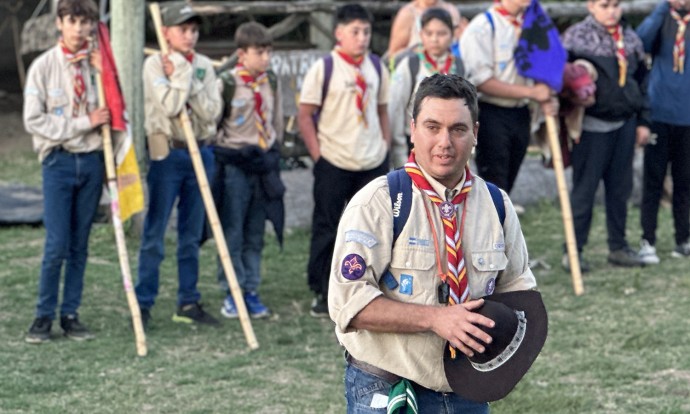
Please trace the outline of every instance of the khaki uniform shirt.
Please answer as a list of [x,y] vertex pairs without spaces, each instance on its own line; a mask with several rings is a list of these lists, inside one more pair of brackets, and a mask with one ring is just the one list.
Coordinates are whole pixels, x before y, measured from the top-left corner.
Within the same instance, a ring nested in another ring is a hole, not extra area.
[[217,85],[215,72],[210,60],[206,56],[196,53],[192,65],[179,53],[172,53],[168,56],[176,68],[170,78],[165,75],[160,54],[151,55],[145,60],[143,76],[145,105],[145,127],[148,135],[161,134],[173,139],[184,141],[185,135],[178,117],[183,109],[188,108],[195,138],[200,141],[215,136],[217,122],[220,116],[222,107],[222,99]]
[[[352,319],[374,299],[382,295],[396,301],[432,306],[446,306],[438,303],[437,290],[441,282],[438,274],[433,236],[424,205],[429,208],[442,251],[441,258],[445,271],[447,260],[444,247],[443,229],[438,208],[414,186],[410,216],[395,245],[391,249],[393,232],[393,213],[386,177],[380,177],[365,186],[348,204],[341,219],[335,245],[328,298],[330,315],[336,324],[336,335],[341,343],[353,357],[439,392],[451,392],[444,373],[443,358],[445,340],[431,332],[409,334],[395,333],[380,333],[364,330],[355,330],[349,326]],[[458,216],[462,215],[462,208],[467,209],[462,240],[471,300],[491,294],[536,288],[536,281],[528,265],[528,254],[517,216],[508,197],[502,191],[506,212],[506,219],[502,227],[484,180],[477,177],[464,204],[460,206]],[[364,275],[355,281],[345,278],[341,269],[345,258],[357,253],[363,260]],[[402,273],[411,281],[410,294],[402,293],[400,286],[392,290],[387,287],[382,278],[388,269],[400,284]],[[445,188],[426,176],[438,194],[445,194]]]
[[[533,85],[533,81],[519,75],[514,57],[514,50],[518,43],[519,35],[513,25],[491,7],[488,12],[492,15],[494,25],[493,29],[485,14],[482,13],[474,17],[463,33],[460,41],[461,53],[465,66],[466,78],[475,85],[479,86],[491,78],[515,85]],[[525,99],[517,99],[501,98],[479,93],[479,100],[503,107],[521,107],[529,102]]]
[[[254,91],[236,74],[237,69],[231,71],[235,79],[235,92],[232,100],[230,117],[223,120],[215,142],[219,146],[234,149],[239,149],[251,145],[259,146],[259,134],[256,124]],[[259,85],[259,92],[262,98],[264,113],[266,117],[266,128],[269,137],[267,143],[269,149],[277,141],[281,142],[283,138],[283,115],[279,81],[274,94],[269,81]],[[220,89],[224,85],[219,78]]]
[[362,171],[372,169],[382,164],[386,156],[387,146],[384,140],[378,115],[378,106],[388,103],[388,73],[382,61],[380,78],[373,63],[367,56],[362,64],[362,69],[367,85],[365,114],[367,121],[366,125],[358,120],[356,102],[355,69],[341,58],[336,52],[332,50],[333,68],[327,96],[323,106],[321,97],[324,78],[324,63],[323,59],[316,62],[305,75],[299,103],[315,105],[321,107],[320,117],[317,127],[317,134],[321,155],[330,163],[339,168],[350,171]]
[[33,147],[38,154],[39,161],[43,161],[50,152],[59,146],[68,152],[79,153],[102,150],[102,140],[98,129],[94,129],[91,125],[88,114],[97,108],[97,91],[94,83],[95,71],[90,66],[87,59],[80,61],[82,74],[86,88],[86,107],[74,118],[73,113],[74,89],[74,69],[72,64],[68,62],[59,46],[55,46],[38,57],[30,66],[24,91],[23,121],[27,132],[32,133]]

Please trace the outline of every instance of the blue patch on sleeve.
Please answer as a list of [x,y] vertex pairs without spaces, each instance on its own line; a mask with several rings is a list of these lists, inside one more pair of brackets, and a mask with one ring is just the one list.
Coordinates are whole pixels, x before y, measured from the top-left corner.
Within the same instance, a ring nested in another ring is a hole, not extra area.
[[374,235],[367,232],[356,230],[349,230],[345,232],[346,242],[355,242],[363,245],[369,248],[373,247],[379,242]]
[[349,280],[357,280],[361,278],[365,273],[367,266],[365,261],[362,256],[352,253],[354,254],[348,254],[343,260],[341,266],[341,272],[344,277]]
[[399,290],[401,294],[412,295],[413,293],[413,275],[401,274],[400,279],[400,288]]
[[383,281],[386,286],[389,290],[395,290],[398,286],[398,282],[390,271],[386,271],[386,272],[383,276]]

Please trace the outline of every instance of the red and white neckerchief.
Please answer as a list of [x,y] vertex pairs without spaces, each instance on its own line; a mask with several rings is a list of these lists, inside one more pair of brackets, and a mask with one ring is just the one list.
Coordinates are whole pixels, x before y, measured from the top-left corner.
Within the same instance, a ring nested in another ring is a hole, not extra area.
[[681,17],[679,13],[675,9],[671,8],[670,13],[672,17],[677,23],[678,26],[676,34],[676,38],[674,43],[673,52],[674,65],[673,68],[674,72],[682,74],[684,73],[685,50],[685,34],[687,25],[690,20],[690,12],[686,13],[684,17]]
[[81,109],[86,107],[87,98],[86,97],[86,87],[83,75],[81,61],[87,59],[89,56],[88,43],[86,40],[77,52],[73,52],[69,50],[62,39],[60,39],[59,44],[64,55],[67,60],[72,66],[74,72],[73,85],[74,93],[72,109],[72,116],[77,117],[82,113]]
[[494,6],[495,11],[507,20],[515,29],[516,37],[519,37],[521,33],[524,20],[524,13],[520,13],[516,16],[509,13],[505,7],[501,4],[497,2]]
[[336,51],[341,58],[349,64],[354,67],[355,71],[356,101],[356,107],[358,114],[358,119],[366,125],[367,125],[366,114],[366,110],[368,98],[367,93],[367,84],[361,66],[364,61],[364,56],[354,58],[336,49]]
[[183,54],[184,58],[191,64],[193,63],[195,55],[194,51],[192,51],[186,54]]
[[420,59],[424,64],[428,71],[433,74],[439,73],[444,74],[448,74],[454,62],[454,58],[452,54],[448,53],[443,67],[439,69],[438,62],[431,57],[425,49],[424,51],[419,53]]
[[612,37],[614,41],[616,48],[616,56],[618,64],[619,70],[619,78],[618,83],[620,87],[624,87],[626,82],[627,66],[627,62],[625,49],[623,29],[622,25],[618,24],[616,25],[607,27],[607,30]]
[[[447,272],[441,276],[444,282],[448,284],[449,290],[449,305],[461,304],[469,300],[468,278],[462,246],[462,237],[466,208],[464,208],[460,225],[458,225],[457,212],[458,206],[465,201],[473,185],[473,178],[469,168],[465,167],[465,181],[458,194],[450,200],[445,200],[439,196],[425,177],[416,162],[415,152],[412,151],[405,166],[405,170],[417,187],[438,207],[442,221],[444,230],[447,255]],[[454,359],[455,350],[451,347],[451,355]]]
[[255,123],[258,134],[258,143],[260,148],[264,149],[268,149],[268,138],[266,113],[264,109],[262,96],[260,92],[260,86],[268,82],[268,77],[266,72],[262,72],[256,76],[252,75],[243,65],[236,65],[236,73],[254,93],[254,107]]

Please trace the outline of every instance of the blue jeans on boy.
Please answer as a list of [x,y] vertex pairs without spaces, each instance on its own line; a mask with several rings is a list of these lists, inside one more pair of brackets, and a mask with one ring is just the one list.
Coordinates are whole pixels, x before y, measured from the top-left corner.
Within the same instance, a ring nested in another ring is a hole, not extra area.
[[92,224],[102,192],[104,169],[102,152],[72,153],[59,149],[51,152],[42,162],[42,170],[44,205],[44,215],[43,220],[46,231],[45,245],[38,290],[36,317],[45,317],[55,319],[61,272],[64,263],[65,269],[65,277],[63,289],[63,297],[60,312],[62,316],[76,314],[81,302],[85,269],[88,252],[88,241]]
[[[362,370],[348,363],[345,370],[345,393],[348,414],[366,414],[387,413],[386,407],[371,408],[375,394],[380,394],[387,399],[388,395],[393,384],[387,381]],[[466,414],[489,414],[489,404],[475,402],[464,399],[456,394],[438,392],[413,384],[420,413],[449,414],[459,413]]]
[[[246,172],[232,164],[219,164],[215,167],[224,169],[221,176],[223,188],[219,212],[220,220],[231,257],[238,284],[244,292],[256,292],[260,283],[260,267],[264,238],[266,215],[265,207],[266,203],[266,197],[262,187],[260,175]],[[219,282],[225,281],[225,275],[219,260],[218,273]]]
[[[203,202],[189,152],[184,149],[171,149],[169,155],[163,160],[151,162],[147,178],[149,194],[149,205],[145,220],[139,256],[138,278],[135,290],[139,304],[144,309],[149,309],[153,306],[158,293],[160,264],[164,258],[164,236],[174,203],[178,200],[177,228],[178,234],[177,259],[178,269],[178,283],[177,306],[199,302],[200,298],[197,286],[199,267],[199,250],[204,222],[205,212]],[[200,153],[207,176],[212,176],[213,164],[213,155],[209,147],[200,147]]]

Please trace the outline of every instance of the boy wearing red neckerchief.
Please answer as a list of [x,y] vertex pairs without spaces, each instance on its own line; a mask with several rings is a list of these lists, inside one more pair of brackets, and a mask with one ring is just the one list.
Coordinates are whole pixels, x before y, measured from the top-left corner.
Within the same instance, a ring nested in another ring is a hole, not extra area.
[[158,293],[160,265],[164,258],[164,236],[172,209],[177,200],[178,239],[177,258],[178,278],[177,309],[172,318],[174,322],[216,325],[218,321],[203,310],[197,285],[199,268],[199,248],[204,224],[205,210],[179,115],[181,111],[187,111],[207,175],[212,175],[213,154],[208,143],[216,132],[216,121],[220,114],[222,104],[214,70],[209,58],[193,51],[199,36],[199,17],[187,3],[171,3],[162,11],[163,33],[171,49],[168,55],[155,54],[145,60],[143,73],[145,105],[145,123],[150,161],[147,177],[149,200],[139,254],[138,278],[135,289],[145,327],[151,318],[151,311]]
[[77,312],[81,301],[88,250],[88,239],[101,194],[104,174],[102,144],[99,127],[110,120],[108,109],[97,107],[97,91],[93,81],[95,73],[101,66],[100,53],[96,50],[89,50],[87,40],[98,18],[97,6],[90,0],[62,0],[58,3],[56,24],[61,34],[60,43],[40,56],[30,66],[24,93],[24,106],[23,117],[26,130],[32,134],[34,147],[42,164],[42,173],[46,238],[39,282],[35,319],[24,340],[29,343],[49,342],[52,322],[56,315],[62,269],[65,273],[62,302],[60,309],[60,324],[66,337],[80,341],[91,339],[93,335],[80,321]]
[[[308,275],[309,286],[316,295],[311,311],[313,317],[328,317],[327,295],[332,254],[338,223],[343,207],[356,192],[372,179],[387,172],[387,153],[391,142],[387,110],[388,73],[377,57],[368,53],[373,19],[370,13],[359,4],[347,4],[337,9],[335,35],[338,43],[329,56],[315,63],[305,76],[301,92],[298,118],[301,135],[314,162],[314,207]],[[327,68],[328,60],[332,64],[329,80]]]
[[[626,240],[627,203],[632,190],[632,163],[635,145],[645,145],[649,137],[649,103],[647,97],[647,71],[642,42],[632,29],[621,20],[622,10],[618,0],[588,0],[587,5],[590,15],[580,22],[570,27],[563,35],[563,45],[569,53],[569,60],[584,59],[593,65],[597,72],[595,104],[585,109],[581,137],[574,143],[571,158],[573,169],[573,182],[571,201],[578,249],[581,253],[587,241],[591,224],[595,194],[600,181],[604,181],[609,254],[608,262],[617,266],[643,266],[637,251],[631,249]],[[590,267],[585,263],[580,263],[583,269]],[[564,254],[563,265],[568,262]]]
[[650,130],[657,135],[656,144],[645,146],[643,189],[641,212],[642,237],[640,254],[644,263],[653,264],[660,262],[655,247],[658,209],[668,165],[670,163],[673,182],[673,194],[672,198],[676,248],[671,252],[671,256],[678,258],[690,257],[690,162],[690,117],[687,110],[690,105],[690,61],[687,49],[690,45],[690,31],[687,26],[690,21],[690,2],[686,0],[663,0],[637,29],[646,52],[652,55],[653,60],[649,83],[649,91],[652,125]]
[[[272,36],[262,24],[249,22],[238,26],[235,35],[235,43],[237,47],[238,63],[234,69],[220,74],[223,86],[224,113],[214,147],[216,162],[213,190],[221,222],[239,285],[242,290],[249,315],[254,318],[269,317],[270,311],[261,301],[258,294],[261,269],[261,258],[266,219],[272,220],[280,241],[282,230],[284,188],[280,180],[280,159],[279,144],[283,135],[283,119],[278,79],[269,68],[272,46]],[[229,292],[220,311],[226,318],[238,318],[238,313],[233,299]],[[223,270],[219,265],[218,276],[222,284],[226,280]]]

